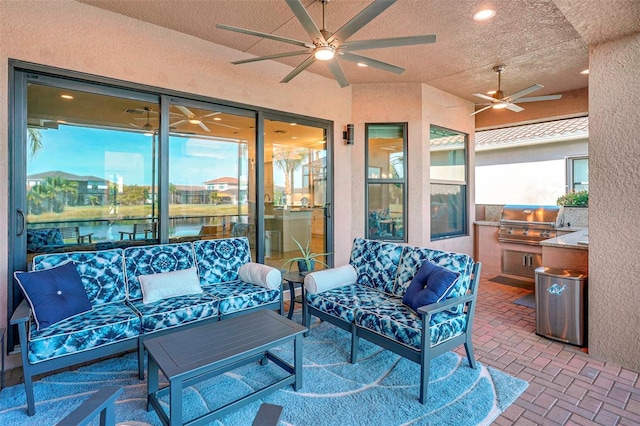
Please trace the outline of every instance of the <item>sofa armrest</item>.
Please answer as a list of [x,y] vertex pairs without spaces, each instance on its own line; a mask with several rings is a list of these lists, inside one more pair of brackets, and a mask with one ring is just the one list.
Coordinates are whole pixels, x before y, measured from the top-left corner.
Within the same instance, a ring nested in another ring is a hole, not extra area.
[[28,322],[31,316],[31,308],[27,300],[25,298],[19,305],[14,312],[10,320],[10,325],[15,325]]
[[343,266],[313,272],[306,275],[304,281],[305,290],[312,294],[319,293],[342,286],[355,284],[357,280],[357,273],[352,265],[348,264]]
[[476,298],[476,294],[469,294],[462,296],[445,300],[440,302],[427,305],[418,308],[417,312],[422,315],[426,318],[429,318],[435,314],[451,308],[458,305],[472,301]]

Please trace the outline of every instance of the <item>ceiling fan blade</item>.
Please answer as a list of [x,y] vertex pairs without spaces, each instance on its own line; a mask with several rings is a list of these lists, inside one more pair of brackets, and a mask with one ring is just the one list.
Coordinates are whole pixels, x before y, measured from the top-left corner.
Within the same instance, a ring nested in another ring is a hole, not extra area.
[[512,94],[508,97],[509,101],[514,101],[519,98],[533,92],[545,87],[539,84],[534,84],[534,85],[519,91]]
[[517,100],[518,103],[529,102],[544,101],[553,100],[557,100],[561,98],[563,96],[560,94],[556,95],[552,95],[533,97],[521,98]]
[[170,126],[178,126],[184,123],[188,122],[188,120],[180,120],[176,122],[170,124]]
[[221,126],[233,129],[239,130],[241,128],[233,126],[221,123],[215,122],[207,122],[207,123],[219,126]]
[[374,49],[392,47],[408,46],[410,45],[434,43],[436,40],[436,35],[423,35],[419,36],[400,37],[356,41],[349,41],[342,44],[340,48],[343,51],[352,51]]
[[179,105],[174,105],[176,108],[177,109],[182,112],[185,116],[189,118],[194,117],[194,114],[187,108],[183,106]]
[[403,73],[405,69],[401,67],[377,60],[353,53],[349,52],[344,52],[340,57],[351,62],[362,63],[375,68],[394,73],[399,74]]
[[507,103],[506,109],[508,109],[515,112],[520,112],[524,110],[524,108],[518,106],[518,105],[511,103]]
[[217,28],[255,36],[269,39],[303,47],[313,48],[315,46],[312,44],[292,39],[271,34],[241,28],[220,24],[215,25]]
[[473,96],[476,96],[486,100],[488,100],[492,102],[496,102],[497,100],[494,98],[493,97],[482,94],[473,94]]
[[300,73],[310,66],[310,65],[314,63],[316,59],[314,55],[310,55],[310,56],[290,73],[286,76],[279,82],[283,83],[287,83],[297,76]]
[[364,9],[331,36],[327,42],[330,43],[337,39],[340,43],[344,43],[347,39],[395,3],[396,0],[376,0]]
[[303,27],[312,40],[316,40],[325,41],[324,37],[308,13],[306,9],[302,4],[300,0],[286,0],[287,4]]
[[490,106],[487,106],[476,111],[470,114],[470,116],[472,116],[479,113],[492,107],[492,105],[488,105]]
[[138,125],[130,122],[129,125],[138,129],[141,129],[141,126]]
[[309,54],[309,50],[305,50],[303,51],[299,51],[283,53],[264,56],[241,60],[230,62],[235,65],[247,63],[260,61],[264,60],[275,59],[293,56],[301,55],[305,54]]
[[211,131],[201,120],[198,124],[201,128],[208,132],[212,132]]
[[213,113],[206,114],[201,116],[200,119],[205,118],[217,115],[222,114],[222,112],[211,112]]
[[339,84],[341,88],[346,87],[350,85],[338,61],[334,59],[328,63],[328,65],[334,77]]

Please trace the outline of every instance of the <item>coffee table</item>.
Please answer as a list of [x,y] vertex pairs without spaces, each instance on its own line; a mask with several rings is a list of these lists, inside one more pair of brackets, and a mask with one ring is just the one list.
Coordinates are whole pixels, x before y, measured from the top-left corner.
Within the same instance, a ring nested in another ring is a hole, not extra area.
[[[255,312],[176,331],[165,335],[145,340],[144,345],[148,352],[148,412],[153,408],[164,425],[201,425],[206,424],[266,395],[291,384],[296,391],[302,387],[302,336],[306,328],[270,310],[262,310]],[[268,359],[290,374],[276,382],[201,416],[184,423],[182,405],[183,389],[194,384],[251,362],[260,361],[263,365]],[[294,348],[293,366],[268,350],[288,342],[293,342]],[[169,394],[169,416],[161,407],[159,398]],[[169,385],[159,389],[159,370],[167,378]]]

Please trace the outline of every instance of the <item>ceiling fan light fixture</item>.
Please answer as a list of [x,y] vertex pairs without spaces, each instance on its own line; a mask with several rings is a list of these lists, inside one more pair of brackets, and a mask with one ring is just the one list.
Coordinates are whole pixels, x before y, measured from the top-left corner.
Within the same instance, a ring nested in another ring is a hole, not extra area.
[[496,11],[492,9],[484,9],[477,12],[473,15],[473,20],[478,21],[484,21],[490,19],[496,15]]
[[334,58],[335,54],[335,50],[333,47],[329,46],[319,46],[314,49],[314,55],[316,59],[324,61],[330,60]]
[[492,108],[497,109],[503,109],[507,107],[509,105],[506,103],[497,103],[493,105]]
[[195,118],[190,118],[189,120],[188,118],[188,122],[191,124],[193,124],[197,125],[201,123],[201,121]]
[[579,73],[583,75],[588,75],[589,73],[589,69],[584,69],[586,70],[583,70]]

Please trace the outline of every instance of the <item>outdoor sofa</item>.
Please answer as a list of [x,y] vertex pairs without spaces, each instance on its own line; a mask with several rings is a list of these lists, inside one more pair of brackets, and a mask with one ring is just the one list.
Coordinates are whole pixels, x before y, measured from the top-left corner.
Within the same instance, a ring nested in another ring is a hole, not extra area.
[[138,366],[140,379],[144,379],[144,339],[184,327],[199,325],[206,321],[214,321],[260,309],[283,310],[281,275],[278,269],[252,262],[247,237],[169,244],[161,244],[95,251],[47,254],[34,257],[31,272],[16,272],[16,277],[26,297],[13,314],[10,323],[18,326],[24,375],[28,415],[35,414],[32,376],[127,351],[138,349]]
[[353,245],[349,264],[308,274],[304,279],[305,293],[303,308],[304,325],[310,326],[312,316],[331,323],[351,333],[351,363],[357,362],[360,336],[421,365],[419,402],[426,403],[430,360],[463,344],[470,367],[476,369],[472,343],[472,331],[477,289],[481,266],[468,255],[386,242],[356,238]]

